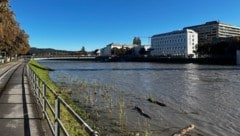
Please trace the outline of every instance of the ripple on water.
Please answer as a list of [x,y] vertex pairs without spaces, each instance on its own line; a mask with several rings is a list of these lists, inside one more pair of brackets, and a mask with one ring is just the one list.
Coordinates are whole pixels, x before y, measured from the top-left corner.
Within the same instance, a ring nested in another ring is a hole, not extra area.
[[[49,73],[55,82],[62,80],[64,73],[75,79],[85,80],[91,83],[93,79],[98,83],[113,86],[114,91],[110,91],[109,95],[113,104],[112,113],[109,115],[109,101],[106,101],[104,91],[94,90],[98,93],[95,98],[98,101],[91,107],[91,111],[98,111],[100,115],[97,124],[105,126],[102,131],[105,135],[111,133],[117,135],[119,128],[119,112],[120,114],[119,104],[124,101],[124,120],[128,127],[127,131],[131,132],[142,131],[149,131],[154,135],[170,135],[181,128],[193,123],[196,125],[196,129],[190,135],[209,135],[213,136],[240,135],[239,129],[240,111],[240,93],[239,89],[240,77],[240,72],[239,67],[231,66],[215,66],[188,64],[170,64],[148,63],[105,63],[83,62],[78,63],[60,62],[56,63],[48,62],[43,63],[52,69],[61,67],[61,75],[58,70]],[[154,119],[147,120],[132,109],[136,105],[142,108],[147,113]],[[150,97],[165,103],[167,107],[162,107],[152,104],[146,100]],[[84,94],[79,94],[78,96],[84,100]],[[199,114],[193,114],[194,112]]]

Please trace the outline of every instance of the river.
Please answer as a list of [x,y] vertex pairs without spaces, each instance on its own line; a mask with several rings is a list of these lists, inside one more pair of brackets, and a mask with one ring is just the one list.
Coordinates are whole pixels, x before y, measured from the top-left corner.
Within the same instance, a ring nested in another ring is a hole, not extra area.
[[[101,135],[133,135],[138,133],[153,136],[166,136],[171,135],[175,132],[193,123],[197,127],[189,133],[193,136],[209,135],[214,136],[233,136],[240,135],[240,93],[239,89],[240,83],[240,66],[218,66],[208,65],[186,64],[172,64],[150,63],[122,62],[106,63],[87,61],[71,61],[49,60],[39,60],[40,63],[54,70],[50,72],[50,78],[60,86],[68,88],[72,93],[72,98],[84,108],[91,113],[91,118],[98,127]],[[165,104],[167,106],[161,106],[155,103],[148,102],[149,99]],[[140,113],[135,107],[140,108],[147,116]]]

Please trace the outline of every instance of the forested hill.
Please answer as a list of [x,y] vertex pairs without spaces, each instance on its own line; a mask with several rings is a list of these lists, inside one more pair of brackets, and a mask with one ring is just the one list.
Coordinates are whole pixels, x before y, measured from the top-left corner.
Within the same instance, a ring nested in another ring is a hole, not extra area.
[[0,53],[5,55],[8,57],[9,57],[21,54],[25,54],[29,51],[30,47],[28,39],[29,37],[25,32],[24,30],[20,28],[20,24],[15,20],[15,15],[13,11],[11,11],[9,3],[9,0],[0,0]]
[[27,54],[32,55],[39,57],[44,57],[57,56],[61,56],[76,55],[85,55],[88,53],[84,50],[78,51],[73,51],[59,50],[48,48],[42,49],[44,48],[38,48],[32,47],[34,48],[30,48],[29,53]]

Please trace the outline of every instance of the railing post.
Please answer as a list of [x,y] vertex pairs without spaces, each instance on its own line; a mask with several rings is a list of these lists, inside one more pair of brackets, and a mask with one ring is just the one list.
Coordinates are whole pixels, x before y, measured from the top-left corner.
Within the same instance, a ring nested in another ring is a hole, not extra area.
[[32,76],[34,76],[32,71],[30,72],[31,80],[31,89],[34,89],[34,77]]
[[33,74],[33,87],[35,95],[36,93],[36,86],[35,82],[36,76],[37,75]]
[[27,66],[27,71],[29,72],[27,72],[30,82],[31,87],[32,85],[32,76],[31,72],[29,68],[29,66]]
[[34,74],[35,76],[34,81],[35,87],[35,91],[38,98],[38,91],[37,80],[37,76],[38,75]]
[[45,101],[46,97],[46,86],[47,85],[43,84],[43,89],[42,87],[43,91],[42,89],[43,93],[42,99],[43,101],[43,119],[45,119],[46,105],[46,99]]
[[59,124],[58,120],[60,117],[60,104],[59,97],[58,96],[54,96],[56,97],[55,102],[55,136],[59,136],[60,135]]
[[[46,119],[46,117],[54,136],[59,136],[63,133],[60,132],[64,132],[64,134],[68,135],[69,133],[65,128],[63,124],[61,124],[61,117],[60,119],[61,111],[61,106],[65,106],[65,107],[69,113],[76,117],[76,121],[87,128],[84,129],[89,133],[90,136],[99,136],[98,132],[91,129],[81,118],[77,113],[72,110],[70,106],[59,97],[54,90],[53,90],[38,77],[33,70],[29,68],[29,75],[28,75],[31,81],[31,89],[33,89],[34,93],[38,98],[38,103],[39,101],[41,105],[42,104],[43,119]],[[55,107],[52,106],[49,102],[46,95],[47,91],[48,91],[52,92],[55,97]],[[51,112],[51,116],[49,116],[48,112],[45,110],[49,107]],[[52,117],[52,114],[54,114],[54,119],[55,117],[54,123],[54,125],[50,117]]]
[[31,72],[28,65],[27,66],[27,75],[30,81],[30,84],[32,88],[32,79]]
[[41,94],[42,88],[40,86],[41,81],[39,77],[37,79],[37,83],[38,93],[39,103],[41,100]]

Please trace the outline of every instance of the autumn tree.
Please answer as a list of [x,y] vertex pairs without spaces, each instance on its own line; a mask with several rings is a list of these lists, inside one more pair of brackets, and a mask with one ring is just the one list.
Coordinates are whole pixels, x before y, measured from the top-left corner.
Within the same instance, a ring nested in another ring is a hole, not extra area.
[[0,0],[0,51],[5,51],[8,56],[10,57],[14,55],[23,54],[27,53],[30,47],[28,40],[29,36],[25,33],[25,31],[21,29],[19,23],[15,21],[15,17],[14,13],[10,10],[9,1],[10,0]]

